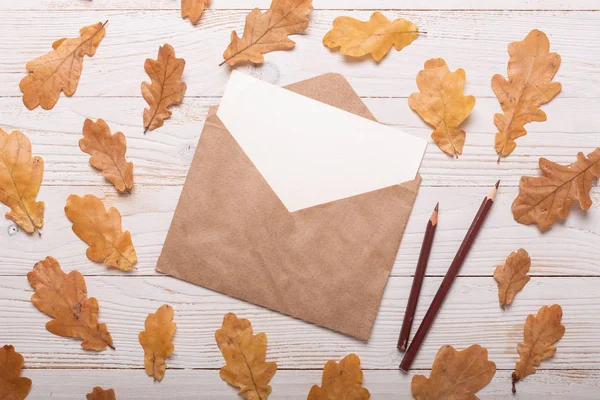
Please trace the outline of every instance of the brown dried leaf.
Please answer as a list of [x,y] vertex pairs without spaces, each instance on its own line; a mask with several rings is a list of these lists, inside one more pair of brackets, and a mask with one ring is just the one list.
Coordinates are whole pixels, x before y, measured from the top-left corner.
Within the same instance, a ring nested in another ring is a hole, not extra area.
[[390,51],[393,45],[398,52],[418,38],[418,27],[409,21],[400,18],[390,22],[381,12],[377,11],[371,15],[369,21],[365,22],[350,17],[340,16],[333,21],[333,28],[323,37],[323,44],[331,49],[340,48],[341,53],[348,56],[359,57],[369,54],[378,62]]
[[84,123],[83,130],[83,138],[79,142],[79,146],[82,151],[91,155],[90,164],[97,169],[101,171],[103,176],[112,183],[119,192],[130,191],[133,186],[133,164],[125,160],[126,146],[126,139],[122,132],[118,132],[111,134],[109,126],[104,120],[99,119],[94,123],[91,119],[87,118]]
[[542,231],[549,229],[555,222],[556,218],[565,219],[568,215],[576,199],[583,210],[589,209],[593,203],[589,194],[594,180],[600,177],[600,146],[586,157],[580,152],[577,156],[577,161],[567,166],[560,165],[540,157],[539,165],[544,177],[521,177],[519,194],[512,204],[512,209],[515,220],[523,224],[537,224]]
[[114,349],[112,338],[105,324],[99,324],[97,320],[99,308],[96,298],[88,298],[86,285],[83,276],[77,271],[71,271],[68,275],[63,272],[57,260],[48,256],[45,260],[38,262],[27,276],[29,282],[35,292],[31,298],[32,304],[41,311],[53,319],[46,324],[46,329],[56,335],[83,339],[81,346],[87,350],[102,351],[108,346]]
[[65,212],[69,220],[73,223],[72,230],[79,238],[89,245],[86,254],[90,260],[103,263],[108,266],[114,267],[124,271],[131,271],[137,262],[137,256],[131,240],[131,235],[129,231],[122,232],[121,216],[118,210],[112,206],[107,212],[100,199],[92,195],[87,195],[82,198],[75,195],[70,195],[65,206]]
[[466,72],[461,68],[452,73],[443,59],[439,58],[426,61],[424,70],[420,70],[416,80],[420,92],[412,93],[408,100],[410,107],[421,116],[423,120],[435,128],[431,136],[440,149],[450,155],[457,156],[462,154],[466,136],[465,131],[457,128],[468,116],[474,108],[475,102],[475,96],[467,96],[463,95],[466,78]]
[[231,66],[247,62],[259,64],[265,60],[263,54],[274,51],[291,49],[295,46],[295,42],[289,39],[288,35],[294,34],[304,31],[308,26],[309,22],[307,16],[313,11],[312,0],[272,0],[270,8],[263,14],[259,8],[253,9],[246,18],[243,36],[240,38],[234,30],[231,35],[231,42],[223,54],[224,62]]
[[7,400],[22,400],[26,398],[31,388],[32,382],[29,378],[21,377],[20,375],[24,362],[24,358],[18,353],[14,349],[13,345],[5,345],[0,350],[0,374],[0,399]]
[[265,362],[267,338],[263,332],[253,336],[252,326],[247,319],[238,319],[234,313],[229,313],[224,316],[222,327],[216,331],[215,338],[219,348],[226,362],[225,366],[220,369],[220,377],[227,383],[240,389],[238,395],[247,400],[266,400],[272,389],[268,383],[274,375],[277,369],[277,364],[273,362]]
[[109,389],[105,390],[100,387],[94,387],[93,392],[90,393],[86,395],[87,400],[116,400],[116,398],[115,393],[113,389]]
[[516,139],[527,134],[524,125],[533,121],[541,122],[546,120],[546,115],[539,107],[554,98],[561,90],[561,84],[552,80],[560,65],[561,59],[558,54],[549,52],[550,45],[547,36],[539,30],[532,30],[523,41],[511,43],[508,47],[510,58],[508,64],[508,80],[498,73],[492,77],[492,88],[500,103],[503,114],[495,113],[494,122],[498,129],[495,138],[495,149],[500,158],[509,155],[516,147]]
[[71,39],[60,39],[54,42],[52,51],[27,63],[26,68],[30,73],[22,79],[19,86],[23,94],[23,103],[28,109],[33,109],[39,105],[44,109],[51,109],[56,103],[62,90],[67,96],[72,96],[76,90],[81,73],[84,55],[93,56],[105,34],[106,21],[103,25],[101,22],[80,29],[80,37]]
[[343,358],[339,364],[331,360],[325,364],[323,371],[321,387],[317,385],[313,385],[308,395],[308,400],[334,400],[341,399],[366,400],[370,398],[370,393],[367,389],[362,387],[363,375],[360,365],[360,358],[354,354],[350,354]]
[[142,93],[150,108],[144,109],[143,117],[145,132],[148,130],[153,130],[162,126],[165,119],[168,119],[172,114],[168,107],[178,104],[182,101],[187,88],[186,84],[180,80],[182,76],[185,65],[185,60],[180,58],[176,58],[174,49],[168,43],[159,48],[157,60],[146,59],[144,66],[146,72],[151,79],[151,83],[146,82],[142,82],[141,87]]
[[166,368],[165,360],[173,353],[174,349],[172,339],[176,329],[176,324],[172,322],[174,315],[174,311],[171,306],[165,304],[158,309],[156,313],[148,315],[145,322],[145,330],[139,333],[139,341],[144,350],[144,362],[146,373],[150,376],[154,377],[154,381],[162,381]]
[[451,346],[446,345],[440,348],[435,358],[429,379],[422,375],[415,375],[412,380],[412,394],[418,400],[450,399],[455,400],[479,400],[475,393],[487,385],[492,379],[496,372],[496,364],[488,359],[487,349],[478,345],[473,345],[462,351],[457,351]]
[[511,304],[517,292],[521,290],[528,282],[531,278],[527,275],[531,265],[531,261],[529,255],[525,250],[521,248],[516,252],[512,252],[507,259],[504,265],[498,265],[494,273],[494,277],[498,284],[498,294],[500,306],[504,308],[504,305]]
[[35,201],[42,180],[44,168],[44,160],[40,157],[32,157],[31,144],[27,136],[18,131],[14,131],[9,135],[0,128],[0,201],[10,208],[10,212],[6,213],[5,217],[13,221],[29,234],[39,230],[43,227],[44,203]]
[[210,4],[211,0],[181,0],[181,17],[184,19],[189,18],[191,23],[195,25],[199,22],[201,16],[206,7]]
[[556,347],[551,345],[563,337],[565,330],[564,325],[561,325],[562,308],[557,304],[550,306],[544,306],[538,311],[537,316],[532,315],[528,315],[524,328],[524,343],[519,344],[517,348],[520,358],[512,375],[513,389],[513,394],[515,391],[515,383],[536,372],[535,366],[539,366],[541,361],[554,355],[556,351]]

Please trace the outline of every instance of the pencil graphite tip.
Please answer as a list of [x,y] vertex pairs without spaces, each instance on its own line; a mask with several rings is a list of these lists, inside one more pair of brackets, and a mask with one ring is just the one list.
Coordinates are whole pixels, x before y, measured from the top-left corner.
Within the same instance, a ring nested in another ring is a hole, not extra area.
[[494,186],[490,191],[487,196],[487,198],[492,200],[493,201],[495,200],[498,190],[500,182],[501,181],[497,181],[497,182]]
[[438,202],[435,207],[434,211],[437,212],[438,212],[439,208],[439,202]]
[[499,179],[495,185],[495,188],[498,189],[499,187],[500,181]]

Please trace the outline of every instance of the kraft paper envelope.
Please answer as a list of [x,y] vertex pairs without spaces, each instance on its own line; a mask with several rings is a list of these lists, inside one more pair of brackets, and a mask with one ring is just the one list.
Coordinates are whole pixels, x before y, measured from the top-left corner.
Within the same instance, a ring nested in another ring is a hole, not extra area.
[[[238,89],[245,84],[256,85],[243,77],[235,86],[228,85],[222,104],[223,117],[235,133],[230,133],[218,117],[216,107],[210,110],[157,266],[158,271],[255,304],[365,340],[369,338],[389,275],[420,184],[420,178],[415,176],[426,144],[398,131],[407,145],[395,149],[396,154],[409,160],[404,169],[396,167],[397,184],[388,185],[389,170],[369,170],[375,185],[382,188],[344,197],[354,191],[366,190],[373,183],[361,176],[359,189],[353,188],[346,169],[337,171],[343,184],[334,181],[336,176],[323,168],[348,168],[356,174],[363,174],[349,163],[347,155],[355,151],[353,144],[340,142],[337,152],[330,155],[330,144],[323,142],[325,148],[307,149],[298,141],[299,151],[315,151],[312,155],[301,154],[295,160],[279,159],[271,154],[276,150],[291,151],[277,137],[269,155],[259,149],[272,134],[264,130],[281,129],[280,135],[295,134],[294,129],[281,126],[280,120],[270,124],[271,118],[264,118],[264,112],[248,105],[247,92]],[[318,120],[339,112],[328,106],[346,111],[333,119],[353,114],[371,120],[369,131],[377,143],[378,134],[388,135],[371,123],[376,120],[343,76],[335,74],[327,74],[288,86],[288,90],[329,105],[304,101],[284,95],[278,100],[303,105],[289,114],[295,119]],[[333,160],[316,162],[324,176],[314,175],[315,167],[306,172],[320,185],[332,184],[334,190],[319,185],[319,190],[327,192],[325,197],[310,187],[298,165],[309,160],[329,157]],[[244,126],[260,127],[263,131],[250,130],[261,146],[252,147],[253,141],[245,137]],[[280,161],[282,172],[290,174],[287,182],[269,165]],[[231,109],[239,106],[236,99],[241,100],[253,111],[236,113]],[[381,167],[380,161],[368,157],[356,160]],[[359,134],[351,140],[365,145],[368,152],[373,151]],[[389,148],[381,149],[383,160],[391,163]],[[271,98],[253,99],[259,104],[268,104]],[[294,193],[292,182],[302,187],[302,193]],[[254,91],[270,91],[258,83]],[[254,121],[248,121],[255,112],[261,115]],[[362,120],[352,119],[352,123],[362,127]],[[287,153],[286,158],[297,156]]]

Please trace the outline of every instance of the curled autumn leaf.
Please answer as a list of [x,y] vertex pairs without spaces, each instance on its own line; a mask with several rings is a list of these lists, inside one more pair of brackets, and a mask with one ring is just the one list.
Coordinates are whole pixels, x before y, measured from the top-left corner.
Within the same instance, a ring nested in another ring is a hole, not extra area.
[[10,219],[28,233],[39,232],[43,225],[44,203],[36,201],[44,170],[44,160],[40,157],[32,157],[31,143],[25,135],[18,131],[14,131],[9,135],[0,128],[0,201],[11,209],[5,214],[6,218]]
[[412,393],[417,400],[447,399],[466,400],[478,400],[476,393],[491,381],[496,372],[496,364],[488,359],[487,349],[478,345],[473,345],[462,351],[457,351],[451,346],[446,345],[440,348],[435,358],[429,379],[422,375],[415,375],[412,380]]
[[265,362],[267,338],[263,332],[254,336],[250,322],[246,319],[238,319],[234,313],[229,313],[224,316],[222,327],[214,335],[219,348],[226,362],[225,366],[220,369],[220,377],[229,384],[240,389],[238,395],[247,400],[266,400],[273,389],[267,384],[274,375],[277,369],[277,364],[273,362]]
[[475,104],[475,96],[467,96],[463,95],[466,78],[466,72],[461,68],[452,73],[443,59],[439,58],[426,61],[424,70],[421,70],[417,76],[417,85],[420,91],[410,95],[408,101],[411,108],[420,115],[422,119],[436,129],[431,136],[440,149],[446,153],[457,157],[462,153],[466,136],[465,131],[457,127],[469,116]]
[[495,114],[494,122],[498,130],[495,137],[495,149],[498,154],[498,158],[508,156],[516,147],[516,139],[528,134],[523,125],[535,121],[540,122],[546,120],[546,115],[539,107],[554,98],[561,90],[561,84],[552,80],[560,65],[561,59],[558,54],[549,52],[550,45],[547,36],[539,30],[532,30],[523,41],[511,43],[508,47],[510,58],[508,64],[508,80],[498,73],[492,77],[492,88],[500,103],[503,114]]
[[157,381],[161,381],[164,376],[166,368],[165,360],[173,353],[174,347],[172,340],[176,328],[176,324],[172,322],[174,314],[173,308],[169,305],[163,305],[153,314],[149,314],[145,322],[145,330],[139,333],[139,341],[144,350],[144,362],[146,373]]
[[539,159],[539,165],[544,177],[522,177],[520,183],[519,194],[512,204],[512,209],[515,220],[523,224],[530,224],[534,223],[543,231],[548,229],[555,223],[556,218],[565,219],[568,215],[575,201],[578,201],[583,210],[589,209],[593,203],[589,194],[594,180],[600,177],[600,146],[586,157],[580,152],[577,156],[577,161],[567,166],[557,164],[544,158]]
[[382,13],[377,11],[372,14],[369,21],[365,22],[349,17],[338,17],[334,20],[332,29],[323,37],[323,44],[331,49],[340,48],[341,53],[348,56],[359,57],[369,54],[378,62],[390,51],[393,45],[398,52],[418,38],[418,27],[409,21],[400,18],[390,22]]
[[129,231],[122,232],[121,216],[118,210],[112,206],[107,212],[101,200],[91,194],[81,197],[72,194],[67,200],[65,211],[66,215],[73,224],[72,229],[77,236],[90,246],[85,253],[90,260],[103,263],[108,266],[114,267],[124,271],[131,271],[137,262],[137,256],[131,240],[131,235]]
[[100,387],[96,387],[95,386],[92,392],[87,394],[86,396],[87,400],[116,400],[116,398],[115,393],[113,389],[109,389],[105,390]]
[[246,18],[243,36],[240,38],[234,30],[231,35],[231,41],[223,55],[224,60],[222,64],[226,63],[231,66],[247,62],[259,64],[265,60],[263,54],[274,51],[291,49],[295,46],[295,42],[288,38],[288,35],[294,34],[304,31],[308,26],[309,22],[307,16],[313,11],[312,0],[272,0],[270,7],[264,14],[259,8],[253,9]]
[[507,259],[504,265],[498,265],[494,273],[494,277],[498,284],[498,294],[500,306],[504,308],[505,304],[511,304],[517,292],[521,290],[529,282],[530,278],[527,274],[531,265],[531,260],[528,253],[524,249],[520,249],[516,252],[512,252]]
[[81,73],[84,55],[93,56],[105,34],[105,26],[107,22],[103,23],[100,22],[80,29],[80,37],[71,39],[61,39],[54,42],[52,51],[27,63],[26,68],[30,73],[21,80],[19,87],[23,93],[23,102],[27,108],[33,109],[39,105],[44,109],[50,109],[54,107],[62,91],[68,96],[72,96],[76,90]]
[[29,282],[35,292],[31,298],[32,305],[53,319],[46,324],[47,331],[59,336],[83,339],[81,346],[86,350],[103,351],[107,346],[114,349],[112,338],[105,325],[97,322],[99,307],[96,298],[87,298],[87,290],[84,278],[78,271],[71,271],[68,275],[63,272],[57,260],[48,256],[45,260],[38,262],[27,276]]
[[350,354],[341,360],[339,364],[331,360],[326,363],[323,371],[321,387],[317,385],[313,385],[308,395],[308,400],[330,400],[341,399],[364,400],[370,399],[370,393],[366,388],[362,387],[363,375],[360,365],[360,358],[354,354]]
[[200,18],[204,11],[206,7],[210,4],[211,0],[181,0],[181,17],[184,19],[189,18],[190,22],[195,25],[199,22]]
[[517,350],[520,356],[519,360],[516,364],[515,370],[512,375],[512,392],[516,393],[515,383],[536,372],[535,366],[539,366],[541,361],[554,355],[556,351],[556,347],[551,345],[563,337],[566,328],[561,324],[562,310],[560,306],[555,304],[551,306],[544,306],[538,311],[537,316],[532,315],[528,315],[524,328],[524,342],[517,346]]
[[153,130],[162,126],[165,119],[169,119],[172,113],[168,108],[181,102],[186,92],[187,86],[181,79],[185,65],[185,60],[180,58],[176,58],[174,49],[168,43],[159,48],[157,60],[146,59],[144,66],[146,72],[151,79],[151,83],[146,82],[142,82],[141,87],[143,96],[150,107],[143,110],[144,132],[148,130]]
[[32,382],[29,378],[21,377],[20,375],[24,363],[24,359],[21,354],[17,353],[12,345],[5,345],[0,350],[0,380],[0,399],[13,400],[22,400],[26,398],[31,388]]

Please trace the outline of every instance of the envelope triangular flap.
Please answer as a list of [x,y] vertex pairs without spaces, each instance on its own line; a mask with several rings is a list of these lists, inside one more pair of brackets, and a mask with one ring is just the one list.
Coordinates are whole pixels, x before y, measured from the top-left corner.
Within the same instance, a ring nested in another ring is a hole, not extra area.
[[[369,337],[390,272],[420,184],[420,179],[289,213],[243,151],[216,116],[214,107],[209,112],[189,173],[157,266],[158,271],[255,304],[259,305],[365,340]],[[373,120],[373,116],[343,76],[336,74],[327,74],[288,86],[289,90]]]

